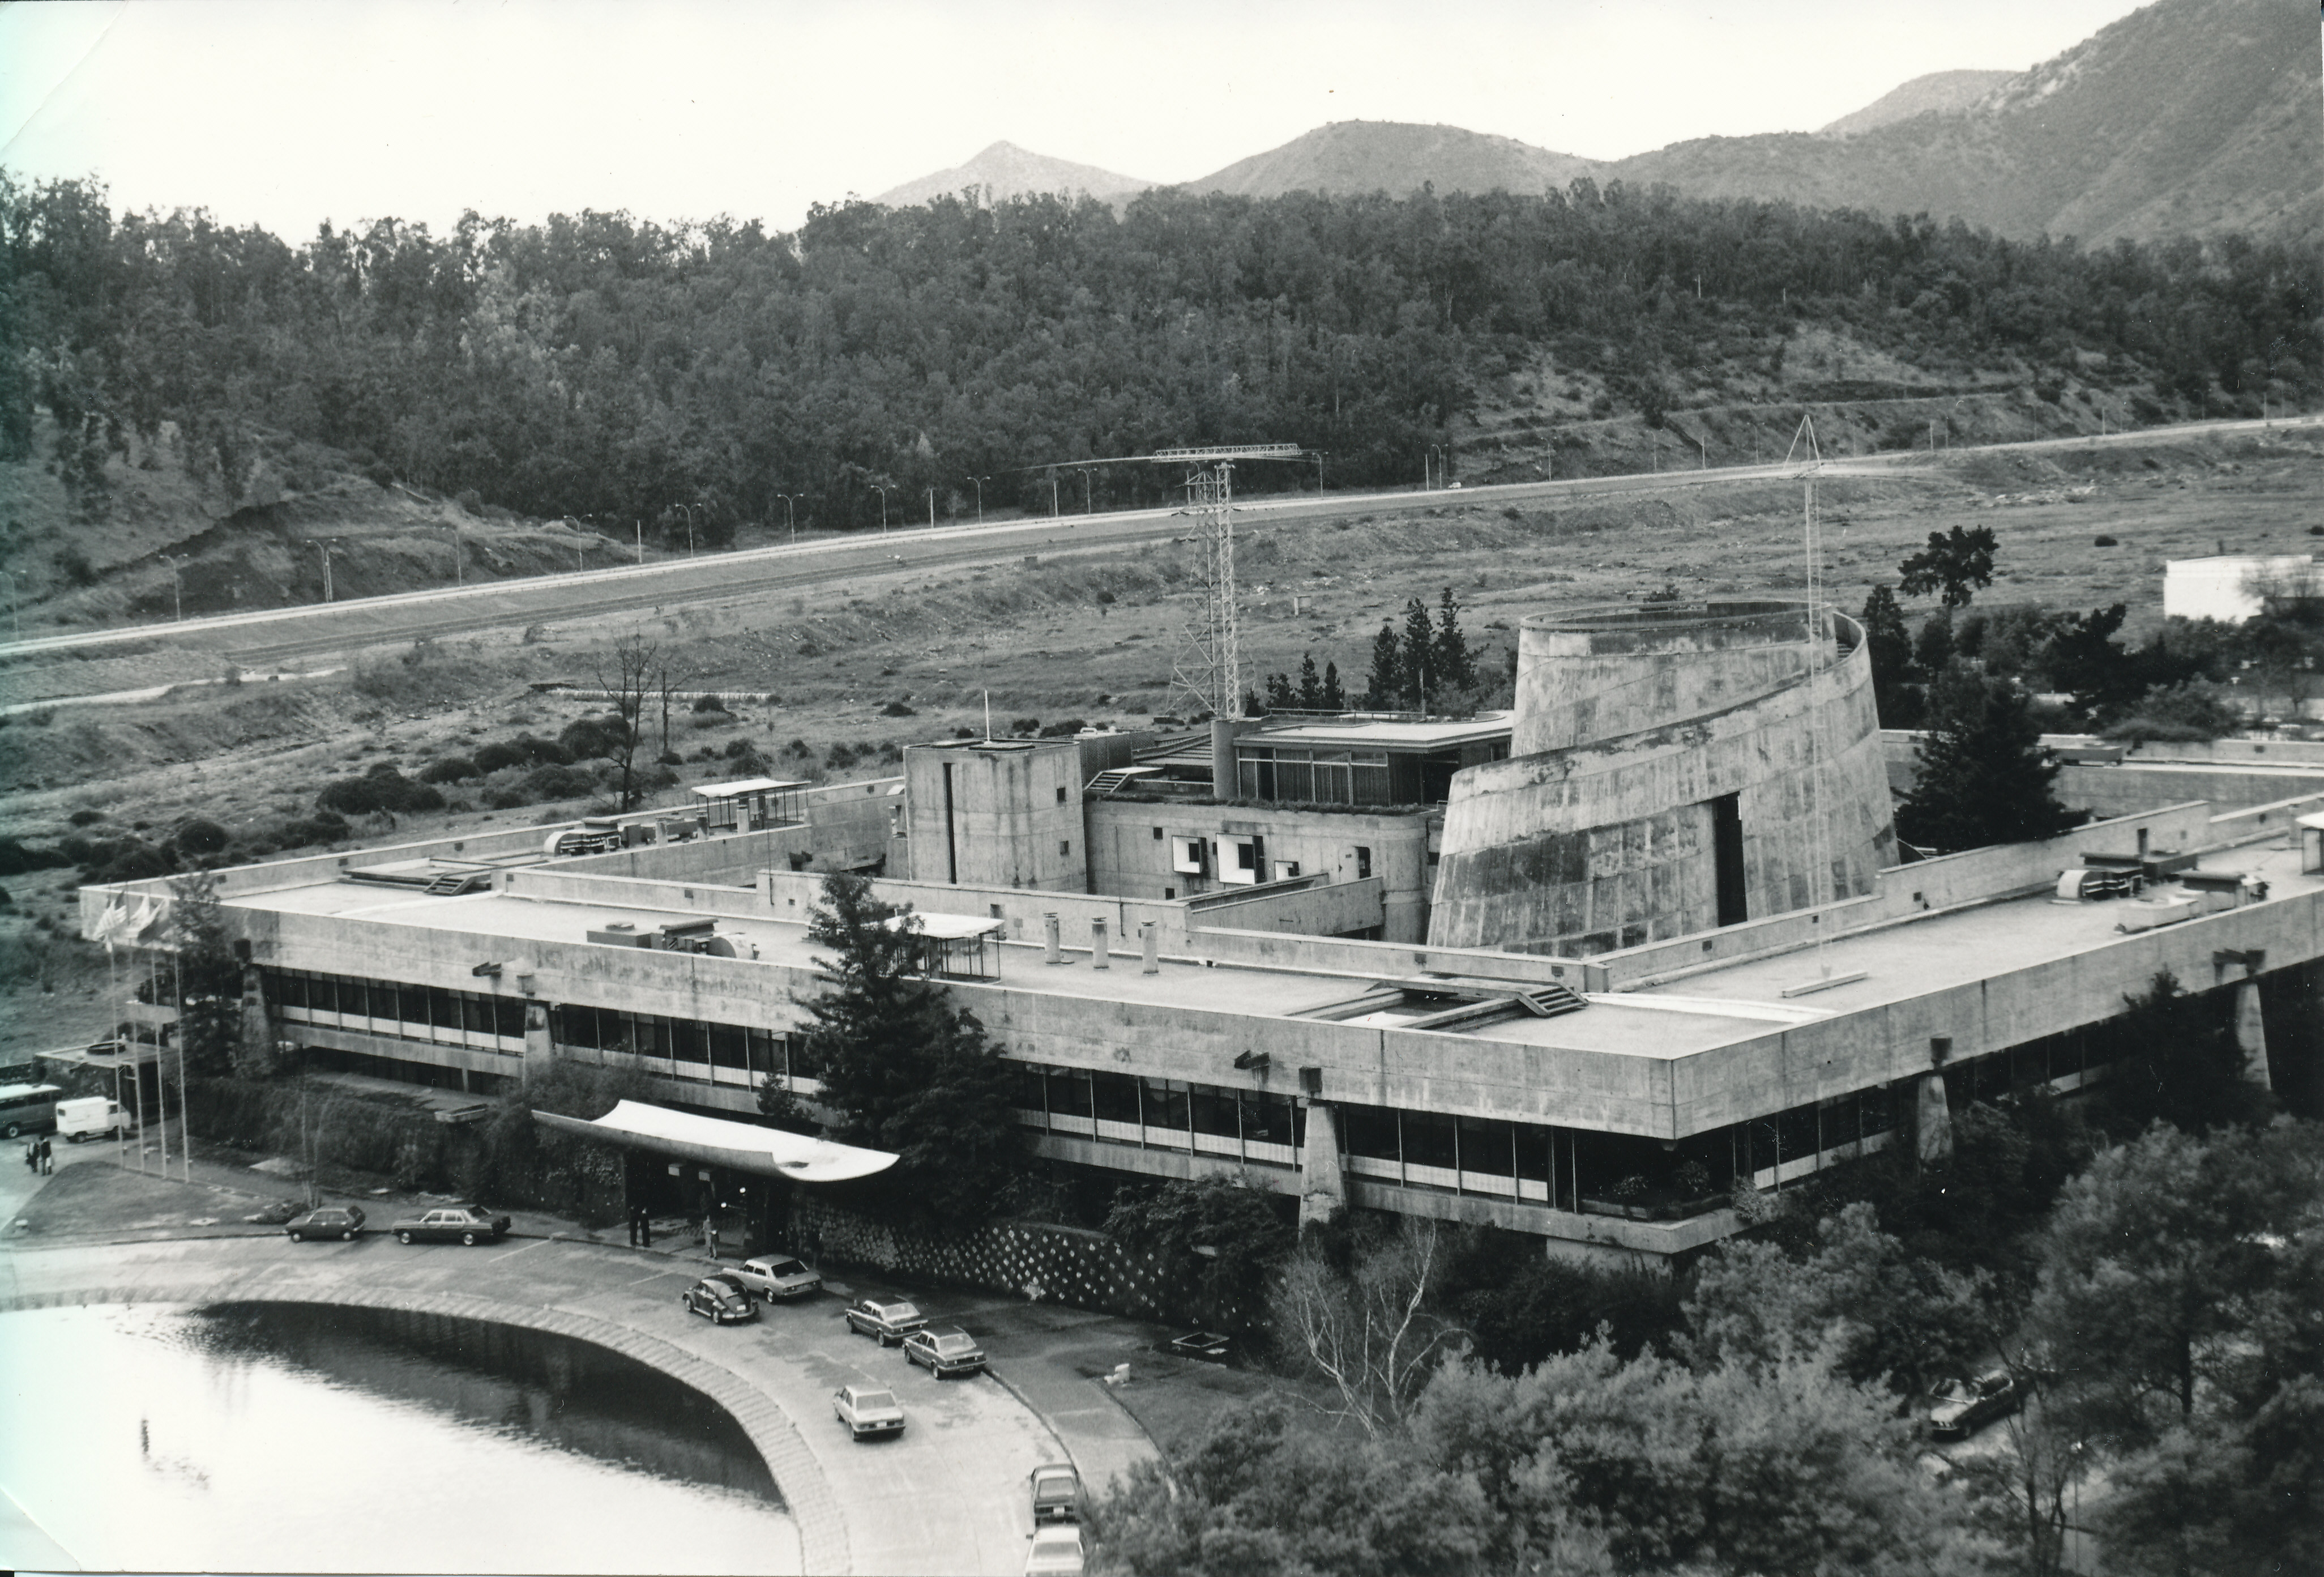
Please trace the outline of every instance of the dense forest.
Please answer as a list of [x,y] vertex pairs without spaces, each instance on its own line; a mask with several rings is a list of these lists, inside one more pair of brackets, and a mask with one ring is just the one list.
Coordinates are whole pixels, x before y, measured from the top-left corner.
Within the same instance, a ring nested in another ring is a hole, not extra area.
[[[672,227],[595,211],[527,227],[468,214],[447,237],[389,218],[293,245],[191,211],[113,214],[101,184],[0,176],[0,458],[51,463],[87,511],[102,507],[106,459],[171,443],[192,472],[236,496],[263,432],[335,446],[371,473],[539,515],[626,522],[694,499],[714,541],[741,520],[845,526],[972,504],[1047,506],[1054,464],[1177,444],[1267,439],[1328,450],[1335,484],[1409,479],[1491,376],[1544,365],[1593,389],[1593,414],[1661,419],[1678,401],[1759,397],[1803,325],[1824,325],[1940,376],[2003,367],[2053,391],[2068,376],[2125,394],[2146,417],[2310,400],[2320,391],[2315,258],[2236,237],[2084,251],[2070,243],[2023,245],[1923,219],[1574,185],[1563,194],[1250,199],[1154,191],[1117,214],[1093,199],[820,207],[791,235],[724,219]],[[1173,478],[1128,466],[1098,476],[1099,503],[1157,498]],[[36,455],[36,407],[56,418],[54,453]],[[1820,397],[1793,369],[1788,398]]]

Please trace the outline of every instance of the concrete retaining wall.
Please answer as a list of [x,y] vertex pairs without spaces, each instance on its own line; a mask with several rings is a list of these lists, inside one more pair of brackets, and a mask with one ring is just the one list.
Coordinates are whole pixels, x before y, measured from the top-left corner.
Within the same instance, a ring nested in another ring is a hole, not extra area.
[[796,1207],[794,1229],[816,1233],[818,1256],[915,1278],[942,1281],[1051,1303],[1152,1320],[1192,1319],[1195,1316],[1154,1256],[1135,1254],[1102,1232],[1003,1218],[964,1231],[936,1235],[890,1227],[807,1195]]

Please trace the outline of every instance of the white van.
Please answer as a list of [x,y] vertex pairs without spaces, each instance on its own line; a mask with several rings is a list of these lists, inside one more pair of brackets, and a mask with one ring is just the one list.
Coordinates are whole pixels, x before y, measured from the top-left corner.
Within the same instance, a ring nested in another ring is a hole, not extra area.
[[120,1103],[103,1097],[83,1098],[55,1102],[57,1132],[75,1144],[91,1136],[109,1136],[130,1126],[130,1118],[125,1109]]

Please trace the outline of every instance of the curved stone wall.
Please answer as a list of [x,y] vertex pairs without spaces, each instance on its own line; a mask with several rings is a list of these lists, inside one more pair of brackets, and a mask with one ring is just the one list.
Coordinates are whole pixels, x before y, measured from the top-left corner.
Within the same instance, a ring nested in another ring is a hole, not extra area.
[[1873,871],[1894,862],[1894,830],[1868,657],[1858,625],[1826,610],[1832,642],[1812,673],[1806,611],[1801,603],[1735,601],[1624,608],[1527,618],[1521,626],[1512,758],[1458,775],[1447,809],[1429,938],[1432,946],[1495,947],[1575,957],[1659,941],[1868,892]]

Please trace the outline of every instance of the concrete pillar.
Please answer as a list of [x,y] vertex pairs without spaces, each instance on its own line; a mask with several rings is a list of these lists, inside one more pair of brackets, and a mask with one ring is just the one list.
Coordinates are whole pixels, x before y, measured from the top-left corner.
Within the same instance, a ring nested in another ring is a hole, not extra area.
[[1223,718],[1214,718],[1210,726],[1213,786],[1214,796],[1222,801],[1233,799],[1239,792],[1233,745],[1237,730],[1233,721]]
[[242,991],[238,1028],[243,1056],[236,1061],[244,1066],[272,1070],[275,1066],[275,1031],[264,993],[263,970],[246,964],[242,970]]
[[1060,917],[1056,912],[1047,912],[1043,917],[1045,941],[1046,962],[1050,965],[1058,965],[1065,961],[1062,959]]
[[2272,1089],[2259,982],[2255,977],[2247,977],[2236,986],[2234,1034],[2236,1043],[2245,1055],[2242,1071],[2244,1079],[2264,1089]]
[[1148,975],[1158,974],[1158,928],[1157,923],[1148,920],[1139,926],[1142,954],[1142,972]]
[[1299,1221],[1303,1228],[1308,1221],[1330,1221],[1346,1210],[1348,1201],[1344,1165],[1337,1135],[1335,1109],[1321,1100],[1302,1099],[1305,1113],[1305,1139],[1301,1154],[1301,1186]]
[[1953,1146],[1947,1091],[1941,1072],[1932,1070],[1920,1076],[1915,1102],[1914,1127],[1918,1162],[1924,1166],[1941,1164],[1950,1158]]
[[522,1083],[529,1087],[537,1077],[544,1075],[554,1062],[555,1054],[553,1043],[550,1035],[547,1003],[528,1000],[525,1005],[525,1047],[522,1070]]
[[1110,943],[1108,922],[1102,916],[1093,918],[1092,932],[1093,968],[1096,969],[1110,969]]

